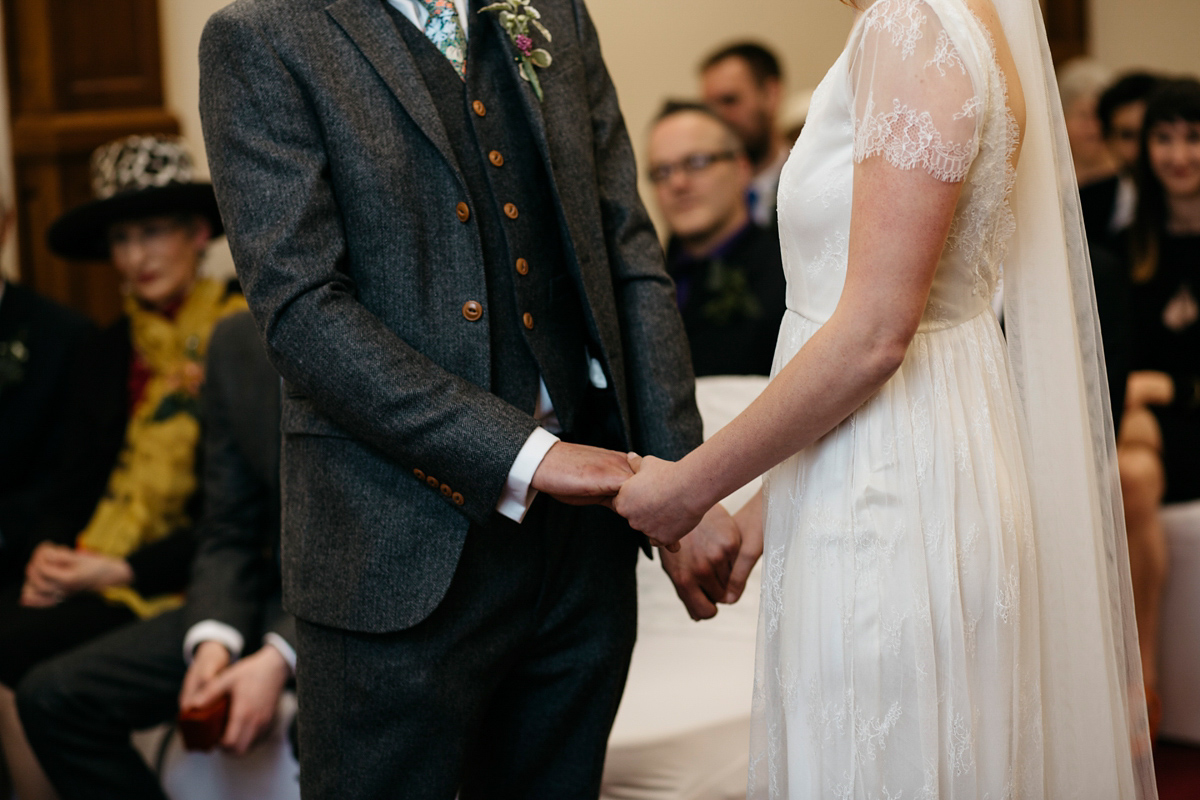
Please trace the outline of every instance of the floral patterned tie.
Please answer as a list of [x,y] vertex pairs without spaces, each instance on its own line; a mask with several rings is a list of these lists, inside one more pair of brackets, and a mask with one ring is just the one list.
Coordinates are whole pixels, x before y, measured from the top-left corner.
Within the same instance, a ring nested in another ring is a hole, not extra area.
[[421,0],[428,12],[428,16],[424,29],[425,34],[449,60],[464,81],[465,80],[467,41],[455,4],[452,0]]

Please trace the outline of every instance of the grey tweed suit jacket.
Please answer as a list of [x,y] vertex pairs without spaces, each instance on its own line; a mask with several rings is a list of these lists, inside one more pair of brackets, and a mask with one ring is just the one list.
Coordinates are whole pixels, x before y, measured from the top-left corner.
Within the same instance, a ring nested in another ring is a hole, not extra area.
[[[201,112],[211,171],[240,279],[272,361],[286,380],[283,411],[283,553],[285,605],[304,620],[350,630],[379,633],[412,627],[437,607],[449,584],[470,524],[491,525],[509,469],[537,421],[489,392],[493,360],[503,367],[504,354],[492,348],[487,324],[468,319],[463,304],[487,298],[479,230],[455,214],[459,202],[471,202],[440,117],[413,59],[380,0],[238,0],[211,17],[201,42]],[[582,0],[542,0],[537,4],[553,37],[554,65],[541,72],[544,104],[524,85],[521,98],[553,186],[564,244],[598,356],[613,383],[630,447],[678,460],[702,440],[687,344],[655,233],[637,193],[633,152],[591,20]]]

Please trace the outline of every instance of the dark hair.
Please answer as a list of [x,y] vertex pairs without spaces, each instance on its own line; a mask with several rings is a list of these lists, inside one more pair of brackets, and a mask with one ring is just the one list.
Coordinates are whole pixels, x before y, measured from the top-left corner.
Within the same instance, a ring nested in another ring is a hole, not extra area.
[[739,155],[744,154],[744,147],[741,139],[734,128],[724,119],[712,110],[712,108],[698,101],[692,100],[668,99],[664,103],[653,121],[652,126],[656,126],[665,119],[683,113],[697,113],[711,120],[720,126],[728,135],[735,146],[734,148]]
[[1161,79],[1153,74],[1142,72],[1127,73],[1106,89],[1099,97],[1097,111],[1106,138],[1112,134],[1112,122],[1117,110],[1132,103],[1145,100],[1153,93]]
[[1161,238],[1165,232],[1169,215],[1166,192],[1150,164],[1149,139],[1153,127],[1158,124],[1179,122],[1200,123],[1200,81],[1187,78],[1161,81],[1147,100],[1147,107],[1140,139],[1139,154],[1135,173],[1137,182],[1138,202],[1130,233],[1130,244],[1133,281],[1143,283],[1150,280],[1157,270]]
[[730,58],[738,58],[746,64],[760,86],[771,79],[782,80],[782,71],[778,58],[770,49],[758,43],[752,42],[739,42],[720,49],[705,59],[701,66],[701,72],[705,72],[719,63]]

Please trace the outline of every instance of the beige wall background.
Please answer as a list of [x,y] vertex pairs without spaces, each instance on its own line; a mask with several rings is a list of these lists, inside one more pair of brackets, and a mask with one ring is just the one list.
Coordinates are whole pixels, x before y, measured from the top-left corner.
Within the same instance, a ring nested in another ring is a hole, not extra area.
[[1146,67],[1167,72],[1200,74],[1200,0],[1091,0],[1092,52],[1099,60],[1116,69],[1122,70],[1135,67]]
[[[852,11],[836,0],[757,0],[753,3],[732,3],[727,0],[589,0],[589,7],[602,41],[605,57],[617,87],[640,164],[648,124],[664,98],[693,96],[696,92],[695,68],[703,56],[720,45],[741,38],[757,38],[774,48],[782,57],[789,92],[814,87],[840,51],[852,19]],[[1200,73],[1200,0],[1092,0],[1093,53],[1116,70],[1142,66],[1168,71]],[[176,113],[201,165],[205,159],[198,110],[198,41],[207,16],[227,4],[228,0],[160,0],[167,105]],[[210,256],[211,267],[228,270],[228,253],[220,246]],[[645,185],[642,196],[651,199]]]

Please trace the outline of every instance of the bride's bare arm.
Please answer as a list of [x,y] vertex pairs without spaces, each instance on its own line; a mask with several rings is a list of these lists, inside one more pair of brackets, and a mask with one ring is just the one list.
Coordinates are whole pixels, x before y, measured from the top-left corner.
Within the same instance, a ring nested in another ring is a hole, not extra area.
[[707,510],[725,496],[826,434],[872,396],[898,369],[920,322],[963,184],[942,182],[919,169],[902,170],[875,156],[855,166],[848,269],[845,286],[836,310],[748,409],[699,448],[675,464],[648,458],[636,465],[640,473],[626,483],[616,501],[616,510],[658,543],[672,543],[692,529]]

